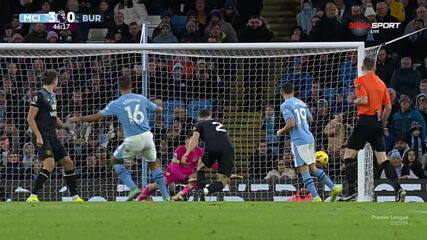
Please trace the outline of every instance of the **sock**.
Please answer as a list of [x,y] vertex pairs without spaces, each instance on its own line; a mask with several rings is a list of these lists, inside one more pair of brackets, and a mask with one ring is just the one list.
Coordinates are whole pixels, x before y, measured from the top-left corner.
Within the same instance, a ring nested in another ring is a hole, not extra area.
[[202,189],[205,188],[206,185],[205,172],[206,171],[200,170],[198,171],[197,172],[197,183],[198,189]]
[[315,173],[314,174],[317,178],[320,182],[321,181],[332,190],[335,185],[324,171],[320,169],[316,169]]
[[313,199],[319,196],[314,184],[314,182],[309,172],[308,171],[301,174],[301,175],[303,179],[304,184],[307,188],[311,194]]
[[397,174],[395,169],[391,164],[389,160],[385,160],[381,165],[383,168],[385,172],[387,178],[393,182],[395,191],[399,191],[401,188],[400,182],[399,182]]
[[163,176],[162,170],[159,168],[158,168],[152,171],[152,173],[153,180],[154,180],[158,186],[160,192],[164,200],[169,200],[169,195],[168,190],[165,183]]
[[356,160],[351,158],[348,158],[344,160],[345,166],[346,175],[348,186],[348,195],[352,195],[355,194],[355,190],[356,174],[357,176],[356,170],[357,164]]
[[211,194],[213,193],[222,191],[224,187],[223,183],[219,181],[217,181],[211,184],[207,187],[208,193],[206,194]]
[[43,185],[48,178],[49,178],[50,174],[50,172],[49,171],[45,169],[41,169],[39,172],[38,176],[37,176],[35,185],[32,191],[32,194],[37,195],[38,191],[43,187]]
[[69,170],[65,171],[64,177],[68,186],[71,197],[72,196],[78,195],[76,188],[77,186],[76,178],[75,174],[74,169],[73,170]]
[[123,184],[124,184],[131,190],[132,190],[138,187],[137,186],[133,180],[131,174],[131,172],[125,168],[124,164],[114,164],[113,167],[118,176]]
[[193,181],[191,182],[189,182],[184,189],[180,191],[180,194],[183,196],[187,195],[188,193],[192,191],[192,190],[197,188],[197,183]]
[[213,169],[216,171],[218,171],[219,166],[218,163],[219,162],[215,162],[212,166],[212,170]]

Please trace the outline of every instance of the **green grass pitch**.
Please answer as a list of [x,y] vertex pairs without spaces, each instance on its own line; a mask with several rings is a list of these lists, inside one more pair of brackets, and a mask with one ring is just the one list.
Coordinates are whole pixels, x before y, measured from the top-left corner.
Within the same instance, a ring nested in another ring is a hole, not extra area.
[[362,240],[375,239],[425,239],[427,223],[427,204],[411,203],[294,203],[272,202],[214,202],[144,203],[59,203],[0,203],[0,240],[15,240],[26,239],[33,240],[68,239],[72,240],[95,239],[109,240],[152,239],[158,240],[165,239],[177,240],[208,239],[255,240],[272,239],[276,240],[285,239],[339,239],[343,240],[354,239]]

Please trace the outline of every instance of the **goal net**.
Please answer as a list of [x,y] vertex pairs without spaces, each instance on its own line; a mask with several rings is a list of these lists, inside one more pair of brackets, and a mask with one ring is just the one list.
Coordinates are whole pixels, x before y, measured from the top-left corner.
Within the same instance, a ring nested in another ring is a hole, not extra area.
[[[132,79],[134,92],[147,95],[151,99],[163,99],[163,114],[148,116],[157,148],[158,159],[164,170],[173,158],[174,148],[184,144],[185,136],[191,132],[200,109],[206,108],[212,111],[214,117],[223,123],[235,145],[236,159],[233,179],[223,192],[207,199],[213,201],[239,201],[243,200],[286,201],[298,192],[304,194],[303,184],[294,167],[291,154],[289,136],[276,138],[276,131],[285,124],[279,110],[281,102],[279,91],[281,84],[288,81],[294,84],[297,96],[307,103],[314,117],[311,129],[316,139],[316,150],[326,152],[329,156],[329,164],[321,166],[337,184],[345,184],[343,160],[343,146],[354,124],[355,118],[355,108],[345,100],[352,90],[352,82],[359,73],[364,54],[376,57],[376,49],[365,50],[362,43],[307,43],[302,44],[280,43],[272,44],[129,45],[89,44],[65,45],[42,45],[36,44],[14,45],[0,44],[0,69],[2,77],[2,89],[0,93],[0,127],[1,137],[0,182],[1,194],[12,201],[21,201],[27,197],[41,166],[31,141],[31,131],[26,121],[30,100],[37,90],[41,88],[41,73],[48,68],[59,72],[59,83],[56,92],[58,116],[78,134],[75,140],[63,130],[56,131],[76,165],[79,187],[82,197],[94,201],[120,201],[125,199],[128,190],[118,179],[108,161],[123,139],[123,133],[116,119],[108,117],[104,122],[73,124],[68,123],[69,117],[95,113],[104,107],[110,101],[120,96],[115,81],[121,76],[128,76]],[[366,148],[360,159],[358,188],[361,201],[373,200],[372,152]],[[40,193],[39,199],[46,201],[68,201],[69,196],[61,168],[59,164]],[[142,159],[126,164],[139,186],[150,181]],[[317,181],[318,190],[324,198],[328,198],[330,190]],[[177,191],[184,185],[176,184],[170,187],[171,192]]]

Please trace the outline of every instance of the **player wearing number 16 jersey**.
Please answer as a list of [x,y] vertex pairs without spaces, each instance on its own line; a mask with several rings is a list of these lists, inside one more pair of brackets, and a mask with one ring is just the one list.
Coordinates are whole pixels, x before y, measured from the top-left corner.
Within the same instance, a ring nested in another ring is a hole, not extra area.
[[[234,148],[227,133],[226,129],[223,128],[223,124],[211,118],[211,113],[206,108],[199,111],[199,120],[196,125],[192,137],[191,137],[185,153],[181,159],[181,163],[185,164],[189,156],[199,143],[199,139],[205,142],[205,152],[198,164],[197,169],[197,183],[199,200],[204,201],[205,195],[206,195],[221,191],[227,184],[231,175],[234,159]],[[205,176],[205,172],[206,168],[211,168],[215,162],[218,162],[217,180],[211,184],[206,189]]]
[[131,88],[131,80],[127,77],[122,77],[118,79],[118,83],[121,96],[107,105],[105,109],[95,114],[87,116],[69,118],[71,122],[85,121],[83,122],[99,121],[108,116],[116,116],[123,127],[125,138],[124,142],[116,150],[112,159],[113,167],[121,180],[126,185],[130,188],[130,193],[127,200],[132,200],[140,191],[132,179],[131,174],[124,166],[124,161],[133,161],[137,155],[142,155],[149,165],[153,179],[157,184],[164,200],[170,200],[169,195],[163,177],[162,171],[157,161],[156,150],[153,139],[153,135],[150,130],[147,113],[150,111],[162,112],[162,108],[160,100],[155,104],[151,102],[144,96],[132,93]]
[[281,111],[286,122],[285,127],[277,131],[277,135],[281,136],[289,132],[291,136],[292,153],[294,157],[295,165],[298,169],[303,179],[304,183],[311,194],[314,202],[322,202],[322,200],[318,194],[311,176],[312,175],[316,176],[318,180],[322,181],[332,190],[331,195],[331,201],[335,201],[336,197],[341,191],[341,187],[334,184],[326,174],[321,169],[317,169],[315,163],[315,143],[314,138],[309,129],[309,122],[312,122],[312,116],[306,104],[302,101],[294,97],[294,91],[292,83],[285,83],[282,87],[281,94],[285,101],[281,106]]

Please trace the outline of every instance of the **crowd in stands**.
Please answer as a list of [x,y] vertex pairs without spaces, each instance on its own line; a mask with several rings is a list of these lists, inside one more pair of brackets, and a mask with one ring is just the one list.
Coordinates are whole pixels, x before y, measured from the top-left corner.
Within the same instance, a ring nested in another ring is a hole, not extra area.
[[[280,104],[279,88],[282,84],[289,81],[295,83],[297,96],[307,103],[314,117],[311,129],[315,136],[317,150],[326,151],[330,157],[329,174],[335,177],[343,176],[342,155],[345,142],[355,123],[354,106],[346,101],[348,94],[353,91],[352,82],[357,75],[357,53],[353,51],[298,57],[285,57],[282,77],[275,80],[275,99],[266,99],[263,90],[270,87],[268,66],[259,59],[194,58],[150,56],[148,72],[148,97],[163,99],[164,109],[163,115],[151,116],[150,120],[158,151],[158,158],[164,167],[173,157],[173,150],[180,145],[195,124],[198,108],[210,108],[221,120],[224,107],[231,97],[231,89],[241,74],[244,84],[243,111],[261,111],[263,118],[260,128],[265,134],[248,158],[249,179],[296,179],[288,137],[276,138],[276,131],[284,124],[278,108]],[[89,30],[96,28],[108,29],[103,41],[109,43],[140,43],[141,25],[149,15],[160,15],[160,24],[154,30],[149,40],[154,43],[245,42],[267,42],[274,38],[266,20],[260,16],[263,1],[253,0],[225,1],[185,0],[175,1],[99,0],[27,1],[6,1],[1,11],[8,11],[0,15],[0,25],[4,29],[0,42],[19,43],[23,42],[64,43],[87,42]],[[40,86],[41,72],[46,69],[56,69],[60,74],[59,85],[56,91],[60,116],[65,122],[71,116],[96,112],[118,96],[114,81],[120,76],[132,77],[137,93],[143,93],[140,56],[114,54],[93,57],[57,58],[42,59],[2,58],[1,66],[2,83],[0,93],[0,135],[1,139],[0,178],[17,179],[33,179],[40,167],[31,142],[31,133],[25,120],[31,98]],[[427,133],[427,30],[379,49],[376,72],[388,87],[394,109],[385,128],[387,151],[401,178],[424,178],[427,173]],[[414,3],[403,0],[372,1],[336,0],[332,2],[303,0],[290,41],[365,41],[367,46],[374,46],[423,28],[427,19],[426,0],[418,0]],[[75,161],[79,176],[84,179],[111,176],[108,160],[124,135],[113,118],[102,123],[83,123],[72,126],[79,136],[75,139],[58,129],[58,135]],[[103,13],[104,22],[95,24],[77,24],[73,30],[47,31],[48,26],[44,24],[25,25],[19,23],[17,14],[27,12],[46,12],[61,10],[88,13]],[[349,23],[359,21],[374,22],[401,22],[399,29],[379,29],[379,33],[353,31]],[[383,170],[377,167],[374,176],[381,178]],[[128,167],[136,171],[142,166],[134,163]],[[58,172],[52,176],[60,178],[62,173]],[[243,74],[234,70],[243,67]]]

